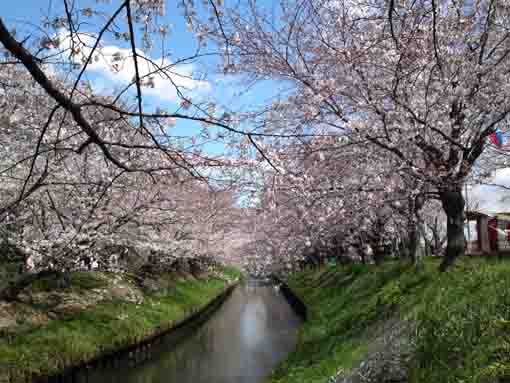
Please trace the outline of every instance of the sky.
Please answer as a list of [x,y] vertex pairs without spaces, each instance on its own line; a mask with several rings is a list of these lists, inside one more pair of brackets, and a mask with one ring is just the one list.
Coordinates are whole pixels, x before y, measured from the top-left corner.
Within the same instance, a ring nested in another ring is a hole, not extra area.
[[[214,100],[235,110],[241,110],[245,107],[263,103],[279,91],[278,83],[271,82],[261,83],[246,90],[239,82],[240,78],[214,73],[205,73],[207,65],[215,64],[214,59],[208,59],[197,62],[176,66],[174,80],[190,90],[186,95],[195,100]],[[32,33],[37,34],[36,27],[44,22],[44,17],[50,15],[63,15],[62,0],[17,0],[3,2],[0,14],[10,29],[15,26],[20,39]],[[171,31],[165,44],[165,50],[173,53],[170,60],[165,59],[165,64],[174,59],[192,54],[196,47],[192,34],[187,31],[182,9],[172,6],[177,2],[168,0],[166,15],[160,20],[161,24],[171,25]],[[469,188],[467,196],[468,208],[474,208],[489,213],[510,210],[508,202],[505,198],[510,192],[501,188],[477,185]],[[111,63],[100,61],[93,63],[86,75],[97,92],[108,92],[133,78],[133,68],[121,67],[117,74],[107,68]],[[167,109],[171,110],[176,108],[179,102],[175,91],[169,82],[161,79],[155,81],[154,89],[144,88],[144,106],[145,110]],[[199,126],[185,121],[178,121],[172,131],[174,135],[191,136],[198,132]],[[109,37],[103,43],[103,49],[110,57],[116,52],[129,52],[126,44]],[[111,13],[120,2],[119,0],[111,0],[109,6],[105,0],[73,0],[81,7],[99,3],[99,7]],[[496,171],[493,183],[510,186],[510,169]],[[225,149],[221,144],[207,144],[204,149],[212,155],[222,155]],[[143,53],[155,60],[161,59],[161,48]],[[99,26],[92,23],[82,29],[87,32],[97,33]],[[191,73],[204,74],[204,79],[195,81],[186,78]],[[270,7],[271,0],[260,0],[260,3]],[[162,43],[159,39],[157,46]]]
[[478,185],[469,187],[467,191],[467,209],[477,210],[488,214],[504,212],[510,212],[510,168],[506,168],[504,169],[499,169],[493,173],[493,175],[491,183],[509,188],[509,190],[500,187],[485,185]]
[[[212,72],[211,68],[217,67],[218,61],[217,57],[209,57],[175,66],[172,70],[172,81],[185,89],[184,94],[194,102],[215,102],[219,111],[227,107],[232,111],[239,111],[246,107],[261,103],[272,97],[276,88],[274,84],[262,83],[251,87],[247,90],[240,82],[241,78]],[[168,65],[184,57],[193,56],[198,45],[192,33],[188,31],[182,9],[172,5],[179,2],[168,0],[166,15],[159,18],[158,24],[169,26],[170,32],[164,40],[156,36],[154,49],[150,51],[142,51],[140,47],[140,53],[161,65]],[[127,56],[131,55],[128,43],[109,35],[102,42],[103,57],[88,66],[86,77],[96,93],[111,94],[113,89],[121,89],[123,84],[129,83],[134,75],[134,68],[131,61],[119,64],[117,72],[111,70],[113,58],[116,54]],[[17,0],[4,3],[0,13],[9,28],[16,27],[18,40],[30,35],[42,36],[36,28],[49,16],[64,15],[63,2],[59,0]],[[143,87],[144,111],[154,111],[158,110],[175,111],[181,102],[171,81],[154,75],[153,87]],[[111,15],[119,4],[119,0],[104,1],[86,0],[68,0],[76,3],[78,8],[93,6],[95,10],[102,10]],[[175,136],[195,136],[201,128],[198,124],[192,122],[177,120],[171,134]],[[97,20],[83,17],[82,21],[88,22],[81,29],[84,33],[97,34],[101,26]],[[223,145],[216,143],[205,144],[205,150],[211,155],[222,155],[225,150]],[[140,65],[140,71],[148,73],[152,68],[148,65]],[[208,53],[215,52],[215,47],[211,46],[201,50]],[[63,39],[60,48],[70,45],[69,39]],[[81,36],[84,41],[88,40],[93,44],[93,37]],[[171,56],[162,58],[162,52],[171,52]],[[214,128],[209,128],[212,136],[219,131]],[[86,57],[89,53],[84,47],[83,53]],[[134,97],[134,86],[130,95]],[[135,30],[139,36],[141,31]]]

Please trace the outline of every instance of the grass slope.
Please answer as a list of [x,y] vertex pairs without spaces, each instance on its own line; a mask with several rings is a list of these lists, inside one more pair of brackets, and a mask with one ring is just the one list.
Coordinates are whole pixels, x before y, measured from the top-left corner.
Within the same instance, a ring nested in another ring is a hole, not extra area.
[[355,265],[343,268],[330,267],[314,271],[305,271],[295,275],[289,281],[290,286],[303,300],[309,309],[309,319],[301,329],[298,347],[269,379],[269,383],[325,383],[340,370],[350,370],[361,362],[373,337],[374,328],[388,319],[398,317],[412,321],[416,327],[415,336],[416,350],[410,365],[410,382],[510,382],[510,262],[505,261],[478,259],[463,259],[451,270],[442,274],[437,272],[438,261],[428,259],[420,270],[413,267],[391,262],[379,267],[372,265]]
[[[224,290],[227,284],[226,279],[236,279],[240,276],[234,269],[222,269],[223,278],[213,277],[197,280],[191,279],[174,282],[173,287],[162,293],[145,296],[141,304],[118,300],[104,302],[77,313],[71,313],[67,316],[51,321],[44,326],[26,331],[9,339],[5,337],[0,339],[0,381],[21,382],[33,375],[50,375],[58,373],[66,367],[88,361],[98,356],[138,342],[160,330],[171,328],[177,323],[203,307]],[[94,281],[93,274],[88,279],[82,272],[78,277],[80,282],[79,287],[75,284],[73,288],[98,288],[98,283]],[[36,289],[47,289],[43,286],[35,286]]]

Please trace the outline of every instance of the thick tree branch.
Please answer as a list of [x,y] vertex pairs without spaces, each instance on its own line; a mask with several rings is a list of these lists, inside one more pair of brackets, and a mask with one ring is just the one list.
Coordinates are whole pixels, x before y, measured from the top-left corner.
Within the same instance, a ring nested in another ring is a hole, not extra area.
[[35,57],[30,54],[25,48],[18,43],[7,29],[1,17],[0,20],[0,41],[9,52],[15,57],[20,60],[35,80],[61,107],[70,112],[73,118],[78,125],[102,151],[105,157],[118,167],[128,171],[133,171],[111,153],[101,138],[83,115],[81,109],[80,105],[75,103],[55,86],[52,82],[41,69],[37,63]]

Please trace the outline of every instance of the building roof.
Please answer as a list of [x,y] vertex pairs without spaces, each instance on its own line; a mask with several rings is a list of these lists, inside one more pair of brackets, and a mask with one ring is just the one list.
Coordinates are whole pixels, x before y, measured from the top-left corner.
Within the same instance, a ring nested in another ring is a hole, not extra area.
[[500,213],[496,213],[495,215],[498,219],[510,221],[510,213],[506,212],[502,212]]
[[488,214],[477,211],[470,210],[466,210],[465,213],[466,218],[469,220],[473,220],[477,219],[481,217],[485,217],[489,216]]
[[468,220],[473,220],[477,219],[481,217],[485,217],[496,218],[502,220],[510,221],[510,212],[485,213],[483,212],[472,210],[467,210],[466,212],[465,210],[465,215]]

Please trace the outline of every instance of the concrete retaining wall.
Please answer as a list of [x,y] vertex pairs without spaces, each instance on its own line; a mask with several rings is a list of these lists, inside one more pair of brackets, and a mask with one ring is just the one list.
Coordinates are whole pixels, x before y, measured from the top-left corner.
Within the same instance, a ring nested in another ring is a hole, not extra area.
[[210,318],[210,317],[225,301],[231,294],[234,289],[238,286],[238,282],[225,288],[225,290],[204,307],[194,312],[189,316],[169,328],[161,328],[155,329],[154,333],[148,337],[136,343],[102,355],[84,364],[71,367],[59,375],[48,377],[38,377],[33,379],[33,383],[69,383],[77,381],[76,377],[86,375],[86,370],[107,366],[128,365],[132,366],[143,362],[158,354],[159,347],[173,341],[177,342],[188,334],[188,332],[199,326]]

